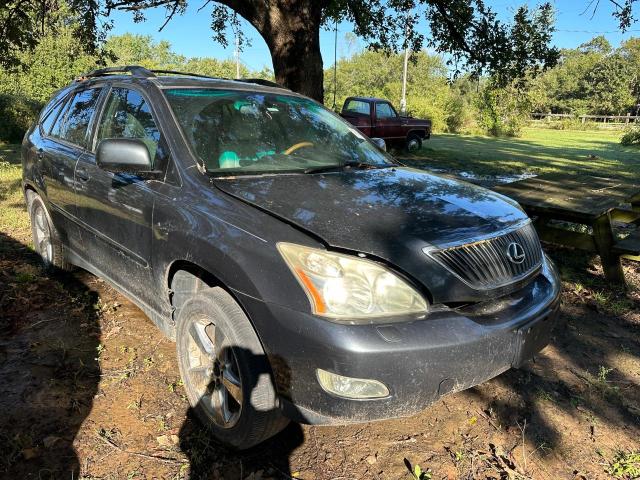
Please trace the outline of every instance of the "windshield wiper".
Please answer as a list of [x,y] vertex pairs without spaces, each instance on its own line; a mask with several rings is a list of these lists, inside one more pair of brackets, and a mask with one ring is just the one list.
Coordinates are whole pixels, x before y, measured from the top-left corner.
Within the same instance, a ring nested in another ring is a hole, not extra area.
[[308,174],[319,173],[331,171],[338,171],[343,170],[348,168],[353,169],[371,169],[382,168],[392,166],[387,164],[381,165],[376,165],[364,162],[356,161],[349,161],[344,163],[338,164],[324,165],[315,167],[311,167],[304,170],[303,173]]

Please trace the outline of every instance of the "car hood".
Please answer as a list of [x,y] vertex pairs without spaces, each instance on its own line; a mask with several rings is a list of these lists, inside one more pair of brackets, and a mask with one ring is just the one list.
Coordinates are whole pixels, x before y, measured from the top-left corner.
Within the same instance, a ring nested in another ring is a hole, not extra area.
[[215,180],[216,185],[225,192],[267,211],[315,235],[331,246],[370,254],[393,261],[410,250],[462,242],[494,234],[524,221],[527,217],[515,202],[499,194],[471,184],[426,173],[420,170],[405,168],[385,168],[379,169],[336,172],[323,174],[251,176]]

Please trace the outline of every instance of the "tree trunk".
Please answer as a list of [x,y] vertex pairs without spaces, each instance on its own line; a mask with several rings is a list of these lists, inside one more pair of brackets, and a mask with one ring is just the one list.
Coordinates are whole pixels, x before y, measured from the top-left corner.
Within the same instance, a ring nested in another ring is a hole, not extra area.
[[241,13],[258,31],[264,39],[271,53],[276,81],[285,87],[321,102],[324,96],[323,83],[324,72],[320,46],[320,28],[322,8],[325,2],[316,0],[272,0],[264,3],[248,15]]

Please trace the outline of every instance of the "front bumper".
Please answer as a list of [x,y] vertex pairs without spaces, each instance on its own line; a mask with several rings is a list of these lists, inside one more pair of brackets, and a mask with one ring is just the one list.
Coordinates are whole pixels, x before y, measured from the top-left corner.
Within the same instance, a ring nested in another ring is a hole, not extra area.
[[[519,291],[493,301],[463,309],[444,309],[430,312],[425,319],[385,325],[342,325],[277,305],[262,302],[250,297],[240,298],[260,336],[272,366],[282,409],[285,415],[299,422],[317,424],[341,424],[407,416],[417,413],[444,395],[472,387],[528,360],[548,343],[559,309],[560,282],[554,268],[545,262],[539,275]],[[388,397],[370,400],[351,400],[338,397],[324,391],[317,382],[316,372],[318,368],[349,377],[375,379],[385,384],[391,393]]]

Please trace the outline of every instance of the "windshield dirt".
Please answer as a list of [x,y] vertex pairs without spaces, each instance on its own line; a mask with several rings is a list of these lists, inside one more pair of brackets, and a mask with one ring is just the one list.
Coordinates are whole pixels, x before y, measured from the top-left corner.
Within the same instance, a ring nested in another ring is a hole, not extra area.
[[316,102],[301,97],[240,91],[230,91],[215,89],[183,88],[165,90],[166,96],[184,133],[194,152],[210,173],[221,174],[250,174],[288,172],[309,172],[322,171],[322,167],[356,165],[383,167],[391,164],[390,159],[356,129]]

